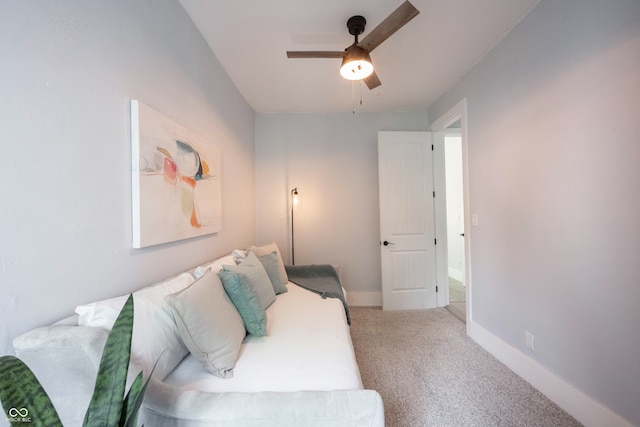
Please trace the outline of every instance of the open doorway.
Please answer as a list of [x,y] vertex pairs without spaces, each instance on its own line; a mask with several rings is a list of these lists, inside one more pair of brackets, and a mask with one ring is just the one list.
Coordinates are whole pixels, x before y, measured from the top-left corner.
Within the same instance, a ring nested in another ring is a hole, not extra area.
[[444,290],[438,293],[438,306],[445,307],[467,324],[467,333],[472,322],[472,292],[470,254],[469,246],[470,242],[468,192],[466,122],[466,99],[463,99],[430,125],[434,142],[434,187],[437,246],[436,244],[437,282]]
[[444,133],[445,180],[446,194],[447,253],[447,270],[449,303],[446,307],[461,320],[466,322],[466,298],[464,238],[465,234],[464,217],[463,179],[462,160],[462,140],[460,126],[460,119],[447,128]]

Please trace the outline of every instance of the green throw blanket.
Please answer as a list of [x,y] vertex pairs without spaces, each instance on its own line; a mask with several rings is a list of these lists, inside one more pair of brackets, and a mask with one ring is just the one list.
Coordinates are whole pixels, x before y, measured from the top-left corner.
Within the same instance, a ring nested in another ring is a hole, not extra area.
[[290,281],[304,288],[320,295],[323,299],[328,297],[333,298],[338,298],[342,301],[345,311],[347,322],[351,326],[349,311],[339,278],[335,268],[331,265],[308,265],[294,266],[288,265],[285,266],[288,277]]

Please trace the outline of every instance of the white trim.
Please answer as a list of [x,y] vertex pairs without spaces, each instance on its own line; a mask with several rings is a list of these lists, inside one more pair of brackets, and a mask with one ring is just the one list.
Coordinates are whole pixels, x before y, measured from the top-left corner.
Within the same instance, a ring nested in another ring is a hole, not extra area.
[[634,427],[631,423],[598,401],[585,394],[576,387],[557,376],[535,360],[500,339],[467,317],[467,330],[470,337],[496,358],[571,415],[587,427],[593,426],[624,427]]
[[[444,114],[430,125],[429,130],[434,131],[440,131],[445,129],[458,120],[463,118],[466,119],[467,103],[466,97],[460,101]],[[464,123],[460,124],[463,128],[463,135],[465,132]]]
[[450,299],[448,285],[448,242],[447,223],[446,200],[446,188],[445,153],[444,140],[445,132],[432,132],[433,152],[433,187],[435,191],[434,210],[435,237],[438,243],[435,248],[436,282],[439,290],[437,294],[437,306],[442,307],[450,304]]
[[382,292],[353,292],[349,291],[347,294],[347,300],[349,305],[356,306],[371,306],[382,307]]
[[[433,133],[443,131],[449,126],[459,119],[461,122],[462,156],[463,182],[464,222],[465,235],[464,239],[465,253],[465,278],[464,282],[466,287],[466,320],[467,334],[470,334],[469,329],[473,319],[472,294],[472,284],[471,273],[472,269],[471,262],[471,237],[472,233],[470,219],[470,214],[468,170],[468,148],[467,111],[467,99],[465,97],[439,118],[433,122],[429,128]],[[446,250],[446,245],[442,245],[437,251]],[[441,256],[447,257],[446,251]]]

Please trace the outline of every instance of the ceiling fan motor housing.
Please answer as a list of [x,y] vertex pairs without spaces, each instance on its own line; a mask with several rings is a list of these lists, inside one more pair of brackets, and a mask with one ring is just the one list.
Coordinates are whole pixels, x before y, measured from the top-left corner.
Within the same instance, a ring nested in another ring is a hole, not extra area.
[[363,16],[357,15],[348,19],[347,24],[348,29],[350,34],[356,36],[356,37],[364,32],[366,23],[366,19]]

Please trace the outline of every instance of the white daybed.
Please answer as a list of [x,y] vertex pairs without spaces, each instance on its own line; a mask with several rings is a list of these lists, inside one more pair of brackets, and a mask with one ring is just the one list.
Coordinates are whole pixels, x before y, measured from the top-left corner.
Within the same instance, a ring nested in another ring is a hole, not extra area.
[[[286,283],[286,292],[279,293],[266,309],[266,336],[247,335],[242,339],[234,366],[226,378],[213,375],[194,354],[189,354],[176,325],[166,320],[170,318],[164,299],[167,294],[177,295],[197,286],[192,275],[207,269],[215,271],[232,259],[228,256],[167,281],[134,293],[136,307],[132,348],[132,376],[142,369],[148,372],[150,364],[159,356],[160,361],[146,392],[140,418],[148,427],[183,426],[384,426],[383,402],[376,391],[364,390],[355,358],[344,306],[339,299],[322,297],[291,282]],[[108,333],[103,324],[119,312],[124,296],[79,307],[80,314],[53,325],[28,332],[14,340],[15,353],[30,366],[49,394],[66,426],[81,425],[92,392],[101,352]],[[87,322],[87,310],[92,312]]]

